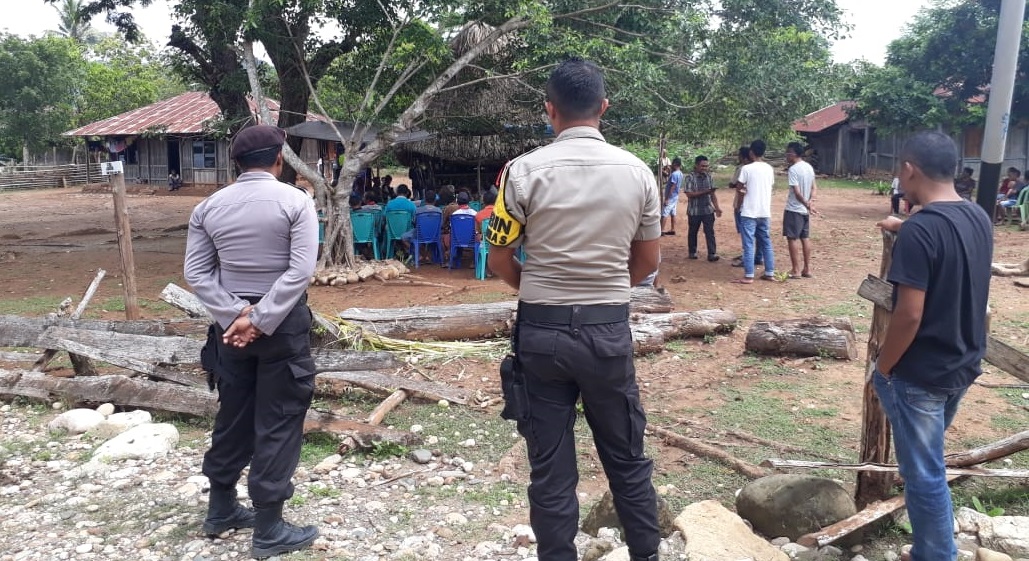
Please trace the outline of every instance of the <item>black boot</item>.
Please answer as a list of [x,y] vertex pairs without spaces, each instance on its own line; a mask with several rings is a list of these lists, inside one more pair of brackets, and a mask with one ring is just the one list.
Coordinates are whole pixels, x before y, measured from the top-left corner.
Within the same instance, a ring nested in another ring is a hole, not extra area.
[[657,553],[647,556],[640,556],[630,555],[630,561],[658,561],[659,557]]
[[286,522],[282,518],[283,502],[262,504],[255,504],[256,523],[253,538],[252,557],[260,559],[283,554],[303,549],[311,545],[319,535],[317,527],[313,526],[298,527]]
[[203,533],[208,536],[216,536],[231,529],[252,528],[255,524],[255,515],[253,510],[244,507],[238,503],[235,487],[226,488],[212,484],[209,495],[209,504],[208,513],[202,528]]

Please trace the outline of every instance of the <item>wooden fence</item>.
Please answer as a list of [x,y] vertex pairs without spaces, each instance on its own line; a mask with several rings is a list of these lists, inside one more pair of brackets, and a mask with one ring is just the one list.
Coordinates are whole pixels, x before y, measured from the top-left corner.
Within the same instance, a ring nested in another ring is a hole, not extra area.
[[98,164],[68,164],[66,165],[34,166],[11,166],[0,168],[0,191],[34,189],[45,189],[72,186],[104,181],[100,173]]

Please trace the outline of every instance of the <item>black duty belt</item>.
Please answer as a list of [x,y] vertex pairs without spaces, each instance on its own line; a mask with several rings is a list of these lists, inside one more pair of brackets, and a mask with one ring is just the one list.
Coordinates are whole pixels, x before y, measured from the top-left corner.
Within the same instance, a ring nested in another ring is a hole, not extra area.
[[544,323],[568,325],[590,325],[616,323],[628,320],[629,316],[629,304],[605,305],[544,305],[519,302],[518,319],[536,323]]
[[[257,296],[247,295],[237,295],[242,299],[253,305],[257,304],[263,299],[264,295]],[[307,303],[308,296],[306,292],[305,292],[298,301],[296,305],[303,305]]]

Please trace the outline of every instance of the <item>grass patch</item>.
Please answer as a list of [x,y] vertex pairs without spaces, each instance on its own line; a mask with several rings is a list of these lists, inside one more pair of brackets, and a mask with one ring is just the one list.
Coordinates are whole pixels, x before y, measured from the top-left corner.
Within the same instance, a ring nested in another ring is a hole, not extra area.
[[335,436],[324,433],[314,432],[304,436],[304,441],[301,448],[300,461],[301,465],[314,465],[321,461],[327,457],[337,453],[339,448],[339,441]]
[[[89,307],[93,309],[94,315],[97,315],[100,311],[113,312],[124,312],[125,308],[124,297],[110,297],[105,299],[97,305]],[[142,298],[137,298],[137,302],[140,308],[156,313],[161,313],[175,309],[172,306],[160,300],[153,300]]]
[[512,295],[508,293],[496,291],[487,291],[478,290],[474,291],[466,291],[455,298],[461,303],[492,303],[514,299]]
[[718,500],[730,508],[734,508],[736,490],[750,482],[745,477],[718,463],[701,458],[685,466],[661,471],[654,474],[653,481],[655,488],[672,485],[678,490],[663,495],[672,512],[680,512],[687,506],[697,501],[711,499]]
[[758,374],[769,376],[783,376],[793,374],[794,370],[772,359],[755,355],[746,355],[743,359],[740,369],[751,369],[756,370]]
[[9,315],[40,315],[55,312],[64,298],[57,296],[32,296],[28,297],[11,299],[0,299],[0,314]]
[[[458,456],[474,462],[485,461],[495,461],[506,453],[516,441],[515,428],[514,424],[503,420],[494,414],[486,414],[462,407],[440,407],[436,405],[422,405],[410,403],[404,403],[388,415],[386,424],[405,430],[416,424],[423,426],[422,438],[436,437],[436,442],[432,444],[426,443],[426,448],[437,448],[445,455]],[[468,439],[474,439],[475,446],[462,446]]]
[[976,509],[973,498],[977,499],[985,511],[990,511],[996,509],[1003,509],[1005,516],[1022,516],[1029,515],[1029,488],[1019,484],[973,478],[954,487],[952,495],[955,510],[961,507]]

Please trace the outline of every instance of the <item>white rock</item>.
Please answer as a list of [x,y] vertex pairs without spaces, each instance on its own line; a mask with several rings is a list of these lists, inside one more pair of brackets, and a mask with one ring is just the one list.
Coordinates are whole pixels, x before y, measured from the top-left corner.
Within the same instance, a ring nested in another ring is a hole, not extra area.
[[95,410],[91,409],[80,408],[67,411],[59,415],[49,423],[48,428],[51,431],[57,431],[64,430],[71,434],[81,434],[91,430],[104,421],[104,416]]
[[448,408],[450,405],[449,401],[446,400],[446,399],[442,399],[437,402],[438,407],[443,408]]
[[468,523],[468,519],[463,514],[455,512],[447,514],[445,518],[446,523],[451,526],[460,525],[464,525]]
[[332,470],[342,462],[342,456],[338,454],[334,454],[325,458],[314,467],[313,471],[316,473],[327,473]]
[[1029,516],[997,516],[980,519],[978,535],[981,545],[994,551],[1000,552],[1017,558],[1029,557]]
[[115,412],[115,408],[114,404],[110,403],[104,403],[97,407],[95,410],[105,417],[109,416]]
[[109,416],[91,431],[91,435],[97,436],[102,438],[109,439],[121,434],[134,427],[152,422],[152,416],[148,411],[140,410],[127,412],[115,413]]
[[410,432],[415,433],[415,434],[423,432],[424,428],[421,424],[415,424],[410,427]]
[[869,561],[862,555],[858,554],[851,558],[850,561]]
[[80,545],[75,548],[75,552],[79,554],[83,554],[90,553],[93,549],[93,544],[89,543],[85,543]]
[[60,410],[64,408],[66,406],[61,402],[56,402],[52,403],[52,409],[56,410]]
[[981,547],[976,550],[975,557],[975,561],[1013,561],[1011,556],[1004,553],[998,552],[985,547]]
[[101,445],[93,454],[93,460],[112,461],[127,459],[151,459],[163,456],[174,449],[179,439],[178,429],[173,425],[165,423],[154,424],[150,423],[134,427]]
[[630,555],[627,546],[621,546],[604,555],[599,561],[630,561]]
[[777,537],[770,541],[771,545],[780,548],[785,545],[791,543],[791,540],[787,537]]
[[383,502],[379,501],[368,501],[364,503],[364,509],[369,512],[379,512],[384,510],[385,506]]
[[459,445],[463,447],[475,447],[477,442],[473,439],[468,439],[463,441],[459,442]]
[[518,524],[511,529],[516,537],[524,537],[528,538],[529,543],[536,543],[536,537],[532,528],[528,525],[522,524]]
[[474,463],[469,461],[468,461],[461,463],[461,468],[464,472],[469,473],[473,471],[474,467]]
[[887,550],[889,551],[884,552],[884,557],[885,561],[899,561],[899,555],[895,552],[891,550]]
[[344,479],[356,479],[360,477],[362,472],[360,468],[347,468],[340,471],[340,477]]
[[780,550],[788,555],[792,559],[796,559],[799,554],[804,552],[809,551],[809,548],[795,543],[788,543],[780,547]]

